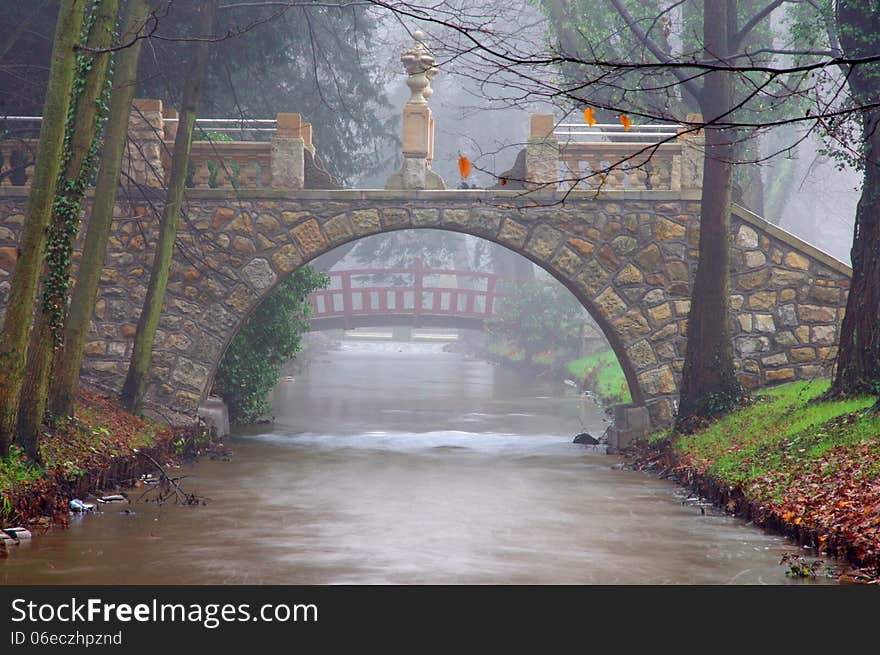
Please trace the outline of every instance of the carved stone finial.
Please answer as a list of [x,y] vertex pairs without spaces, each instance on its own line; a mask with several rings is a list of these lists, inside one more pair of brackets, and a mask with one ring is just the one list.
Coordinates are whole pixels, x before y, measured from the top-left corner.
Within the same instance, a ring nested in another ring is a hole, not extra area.
[[414,42],[411,47],[402,53],[400,59],[408,76],[407,84],[411,91],[411,96],[407,101],[403,109],[403,122],[402,144],[403,164],[401,170],[390,177],[386,185],[388,189],[445,189],[445,184],[441,177],[432,171],[434,127],[433,115],[428,105],[428,99],[433,93],[431,82],[438,72],[435,57],[425,45],[425,34],[418,30],[413,33]]
[[428,98],[432,95],[431,82],[438,72],[435,57],[424,44],[425,34],[419,30],[413,34],[414,42],[411,48],[403,52],[400,59],[409,77],[407,82],[412,94],[407,104],[426,104]]

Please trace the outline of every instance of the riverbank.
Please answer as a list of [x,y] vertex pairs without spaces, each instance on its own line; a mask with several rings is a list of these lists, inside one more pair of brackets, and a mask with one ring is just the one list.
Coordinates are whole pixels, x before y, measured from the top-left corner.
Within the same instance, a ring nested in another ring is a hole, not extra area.
[[598,402],[604,406],[631,402],[631,397],[624,373],[613,351],[609,348],[598,351],[590,355],[566,362],[566,370],[579,380],[582,388],[591,392]]
[[53,524],[67,525],[69,499],[84,497],[91,492],[113,490],[137,485],[141,474],[158,472],[150,458],[165,465],[195,455],[207,444],[207,439],[194,428],[172,427],[166,424],[134,416],[123,410],[116,400],[93,391],[82,390],[78,398],[75,419],[63,419],[45,433],[41,444],[42,466],[29,465],[20,449],[13,447],[9,458],[0,462],[0,526],[24,525],[46,528]]
[[613,351],[609,348],[604,348],[588,355],[574,359],[551,351],[536,354],[527,359],[522,349],[507,343],[490,343],[486,348],[473,354],[503,365],[527,371],[535,375],[556,377],[561,381],[572,377],[576,379],[579,389],[590,393],[599,405],[606,407],[616,404],[632,402],[624,373]]
[[691,435],[674,435],[667,431],[656,433],[628,455],[632,467],[673,477],[713,502],[759,526],[784,534],[802,545],[814,547],[820,552],[842,558],[876,576],[880,571],[880,413],[873,411],[875,397],[820,402],[819,398],[828,389],[828,381],[795,382],[761,392],[753,405],[742,409]]

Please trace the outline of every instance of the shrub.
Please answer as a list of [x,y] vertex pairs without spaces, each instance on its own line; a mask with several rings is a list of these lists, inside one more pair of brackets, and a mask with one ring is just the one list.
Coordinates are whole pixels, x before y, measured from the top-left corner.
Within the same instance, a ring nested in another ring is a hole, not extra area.
[[309,327],[308,321],[311,311],[307,298],[312,291],[329,286],[329,277],[305,265],[280,283],[254,311],[231,342],[219,365],[212,392],[222,397],[228,406],[230,421],[237,424],[253,423],[269,411],[268,394],[277,383],[282,365],[302,349],[301,336]]

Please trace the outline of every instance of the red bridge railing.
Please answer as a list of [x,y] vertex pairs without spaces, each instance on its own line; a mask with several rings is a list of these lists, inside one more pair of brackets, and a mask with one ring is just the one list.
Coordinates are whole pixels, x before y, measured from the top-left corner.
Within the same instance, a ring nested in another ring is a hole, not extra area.
[[[426,268],[421,260],[416,260],[411,268],[361,269],[328,272],[331,282],[330,288],[313,292],[309,298],[312,308],[312,320],[341,318],[346,329],[351,328],[354,318],[401,315],[412,316],[414,325],[418,325],[421,317],[444,317],[477,320],[484,320],[494,315],[496,299],[506,294],[498,290],[499,281],[506,278],[494,274],[470,271]],[[392,283],[377,284],[376,278],[404,278],[404,285]],[[454,278],[456,286],[451,286],[450,278]]]

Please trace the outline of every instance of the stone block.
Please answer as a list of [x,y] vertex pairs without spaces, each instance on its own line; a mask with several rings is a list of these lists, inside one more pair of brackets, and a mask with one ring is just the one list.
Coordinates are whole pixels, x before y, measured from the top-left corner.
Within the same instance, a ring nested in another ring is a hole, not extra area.
[[658,269],[661,255],[660,251],[657,245],[651,244],[642,249],[633,259],[644,271],[654,271]]
[[582,260],[580,256],[568,247],[563,247],[553,261],[553,265],[562,273],[569,277],[573,277],[582,265]]
[[766,263],[766,256],[760,251],[747,251],[744,255],[744,263],[747,268],[756,268],[762,266]]
[[633,341],[637,339],[645,336],[651,332],[651,328],[647,320],[641,313],[638,308],[632,308],[625,313],[612,321],[612,325],[625,342]]
[[658,241],[677,240],[684,240],[686,233],[686,228],[682,225],[665,218],[658,218],[653,226],[654,239]]
[[829,323],[835,321],[837,317],[836,310],[825,306],[798,304],[797,309],[798,317],[801,323]]
[[611,275],[601,268],[597,262],[593,261],[588,261],[583,271],[577,277],[575,281],[580,288],[585,292],[588,297],[593,297],[601,291],[607,284]]
[[619,285],[632,285],[644,283],[644,277],[640,270],[635,266],[631,264],[627,264],[615,277],[615,283]]
[[790,349],[790,357],[792,362],[799,363],[811,362],[817,359],[816,350],[811,347],[800,347]]
[[502,224],[498,237],[503,244],[516,249],[522,248],[528,235],[528,227],[511,219],[505,219]]
[[378,211],[375,209],[365,209],[363,210],[356,210],[351,212],[351,220],[354,232],[360,236],[374,234],[380,231],[381,226]]
[[242,278],[256,290],[260,292],[264,291],[272,287],[278,279],[276,274],[267,260],[262,258],[255,258],[242,268]]
[[809,259],[803,255],[795,252],[790,252],[785,255],[783,260],[785,265],[791,268],[802,270],[808,270],[810,263]]
[[627,349],[627,355],[633,367],[638,370],[648,368],[657,364],[657,358],[649,342],[645,340],[640,340]]
[[382,223],[384,227],[391,229],[397,229],[407,227],[411,224],[408,210],[404,209],[399,209],[387,208],[382,210]]
[[[809,342],[816,345],[835,345],[837,341],[837,326],[814,326],[809,329]],[[806,326],[802,330],[807,331]],[[806,338],[802,341],[806,342]]]
[[296,240],[307,257],[312,258],[329,248],[316,220],[310,219],[291,230],[291,234]]
[[677,392],[673,371],[668,365],[638,373],[638,378],[639,384],[644,393],[652,395],[671,394]]
[[767,333],[771,333],[775,332],[775,324],[773,316],[770,314],[755,313],[753,317],[753,330],[757,332]]
[[662,304],[647,308],[647,312],[651,322],[655,325],[660,325],[671,319],[672,315],[671,308],[668,302]]
[[337,245],[350,240],[353,236],[353,228],[346,214],[340,214],[323,223],[324,232],[330,244]]
[[779,383],[794,380],[796,376],[793,368],[788,367],[775,370],[767,370],[765,373],[765,379],[767,383]]
[[753,249],[758,247],[758,237],[756,231],[752,228],[746,225],[741,225],[736,232],[735,243],[738,247]]
[[294,244],[284,244],[276,253],[272,255],[272,261],[275,268],[279,273],[286,274],[291,272],[301,265],[302,261],[302,257]]
[[740,291],[752,291],[766,286],[770,273],[767,269],[746,273],[742,273],[736,276],[736,289]]
[[525,251],[544,261],[550,260],[554,252],[563,241],[563,236],[560,231],[545,225],[540,225],[534,229],[532,235],[524,247]]
[[613,318],[625,310],[627,306],[625,302],[616,294],[612,288],[609,288],[594,299],[595,304],[606,318]]

